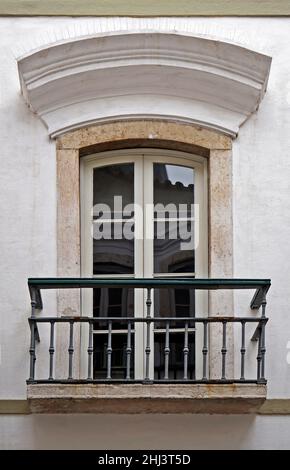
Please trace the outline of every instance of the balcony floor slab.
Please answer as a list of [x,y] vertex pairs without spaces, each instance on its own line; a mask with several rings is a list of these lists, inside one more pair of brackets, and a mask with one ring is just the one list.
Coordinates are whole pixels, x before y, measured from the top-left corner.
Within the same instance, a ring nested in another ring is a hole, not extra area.
[[257,413],[266,399],[266,385],[260,384],[155,384],[148,385],[136,384],[28,384],[27,395],[30,411],[34,413],[113,413],[126,414],[149,413],[195,413],[218,414],[234,414]]

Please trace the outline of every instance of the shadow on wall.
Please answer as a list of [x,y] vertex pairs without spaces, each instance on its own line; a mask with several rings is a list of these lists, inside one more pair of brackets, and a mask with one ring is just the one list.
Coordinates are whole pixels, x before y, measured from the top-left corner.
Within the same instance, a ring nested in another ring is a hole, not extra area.
[[[265,448],[274,446],[282,448],[283,442],[275,431],[275,423],[282,435],[281,423],[274,420],[284,420],[288,417],[258,417],[251,415],[159,415],[155,414],[139,415],[41,415],[19,416],[1,416],[0,421],[0,448],[5,449],[147,449],[226,449]],[[276,435],[277,442],[271,442]],[[265,426],[269,428],[268,434],[264,428]],[[287,422],[289,427],[290,423],[290,417]],[[285,449],[288,444],[285,440]]]

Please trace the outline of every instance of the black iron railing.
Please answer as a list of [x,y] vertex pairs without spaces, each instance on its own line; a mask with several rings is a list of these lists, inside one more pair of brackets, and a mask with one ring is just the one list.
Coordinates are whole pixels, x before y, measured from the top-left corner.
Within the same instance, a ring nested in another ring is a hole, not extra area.
[[[270,285],[270,280],[235,279],[194,279],[190,278],[150,279],[76,279],[34,278],[28,280],[31,299],[32,312],[29,321],[31,333],[30,354],[30,376],[27,383],[98,383],[102,382],[143,383],[252,383],[266,383],[265,374],[265,329],[268,319],[266,315],[266,295]],[[43,309],[41,293],[41,289],[71,289],[73,288],[90,288],[94,289],[107,288],[142,288],[147,290],[146,317],[74,316],[36,316],[36,310]],[[251,304],[251,309],[261,309],[260,316],[244,316],[170,317],[151,316],[152,290],[163,289],[184,288],[196,290],[237,289],[255,289]],[[69,324],[67,357],[68,375],[60,378],[55,370],[55,329],[58,324]],[[40,341],[38,327],[41,323],[50,325],[48,356],[48,372],[46,378],[38,378],[36,372],[36,343]],[[227,345],[229,324],[240,324],[239,355],[240,355],[238,377],[229,377],[227,371],[228,350]],[[86,378],[74,377],[74,358],[76,350],[74,338],[76,324],[87,324],[87,344],[82,344],[80,354],[86,354]],[[210,331],[216,324],[221,328],[220,343],[220,378],[212,378],[209,373],[210,347]],[[136,380],[132,364],[136,348],[140,347],[134,340],[135,329],[140,322],[145,327],[145,340],[142,346],[144,357],[144,376]],[[256,353],[256,378],[246,378],[245,373],[245,365],[247,349],[246,338],[246,326],[256,324],[251,340],[257,342]],[[123,349],[124,357],[120,366],[122,377],[112,377],[112,371],[117,371],[112,362],[114,354],[112,339],[116,325],[125,331],[126,341]],[[195,368],[189,361],[192,348],[192,333],[198,324],[203,326],[200,330],[202,347],[200,352],[202,356],[201,377],[196,377]],[[154,353],[154,344],[152,338],[152,330],[158,335],[158,329],[151,328],[157,325],[163,332],[163,359],[159,364],[158,376],[152,372],[152,357]],[[179,351],[179,368],[178,373],[170,367],[171,346],[170,339],[177,325],[182,334],[182,347]],[[103,343],[103,356],[105,360],[102,370],[98,370],[94,355],[94,333],[101,324],[107,340]]]

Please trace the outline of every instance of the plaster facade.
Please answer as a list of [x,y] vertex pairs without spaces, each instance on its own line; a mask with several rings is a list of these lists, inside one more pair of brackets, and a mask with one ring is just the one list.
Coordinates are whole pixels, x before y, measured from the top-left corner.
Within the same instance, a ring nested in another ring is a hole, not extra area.
[[[28,108],[21,95],[15,57],[53,40],[55,36],[61,39],[78,31],[86,32],[137,29],[154,29],[176,29],[235,42],[273,58],[267,92],[259,108],[240,128],[238,137],[233,141],[232,156],[233,277],[272,278],[272,287],[268,296],[267,356],[266,373],[268,380],[267,413],[283,411],[284,415],[234,416],[183,415],[153,416],[109,416],[101,418],[97,415],[55,416],[0,415],[0,448],[45,448],[59,445],[58,437],[65,434],[62,446],[88,448],[94,446],[97,438],[99,447],[108,446],[108,435],[113,449],[130,445],[134,434],[134,446],[158,447],[225,448],[288,448],[290,423],[288,406],[271,407],[271,400],[283,400],[285,406],[290,398],[289,334],[290,318],[288,314],[289,278],[287,261],[290,255],[290,226],[287,215],[290,211],[290,172],[289,149],[290,104],[289,19],[267,18],[177,18],[152,20],[140,19],[96,19],[40,18],[0,18],[2,64],[0,81],[1,153],[0,196],[1,212],[1,265],[0,396],[1,400],[25,400],[28,370],[29,331],[27,323],[30,307],[26,281],[28,277],[55,277],[58,273],[57,240],[57,165],[55,141],[50,139],[44,125]],[[234,296],[234,314],[244,314],[248,304],[247,294],[239,293]],[[45,297],[46,313],[56,313],[57,300],[53,292],[46,292]],[[178,426],[185,431],[186,438],[182,443],[177,431]],[[40,347],[47,351],[48,342],[44,339]],[[38,367],[48,367],[45,361]]]

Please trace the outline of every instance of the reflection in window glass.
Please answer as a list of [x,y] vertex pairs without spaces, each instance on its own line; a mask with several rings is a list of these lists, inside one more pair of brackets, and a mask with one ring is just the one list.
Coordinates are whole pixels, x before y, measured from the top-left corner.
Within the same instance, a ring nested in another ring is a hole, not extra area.
[[[93,317],[100,317],[133,317],[134,315],[134,293],[132,288],[97,288],[93,290]],[[112,325],[112,369],[111,371],[113,379],[125,379],[126,375],[126,361],[127,335],[128,321],[114,321]],[[94,378],[99,379],[106,378],[107,372],[107,357],[108,335],[108,321],[102,321],[94,324]],[[130,370],[132,379],[134,376],[134,324],[132,323],[131,345],[132,349]]]
[[[170,344],[169,367],[169,380],[182,380],[184,375],[184,334],[174,332],[170,332]],[[154,334],[155,341],[154,342],[154,376],[155,380],[160,380],[164,379],[165,359],[164,348],[165,350],[165,333],[156,331]],[[195,380],[195,331],[190,331],[188,335],[189,340],[188,369],[188,379]]]
[[112,165],[94,169],[93,178],[93,198],[94,212],[93,235],[93,275],[110,274],[134,274],[134,222],[127,220],[135,215],[130,211],[124,216],[124,208],[129,204],[134,204],[134,163]]
[[195,317],[195,290],[187,288],[163,288],[161,289],[154,289],[154,316],[159,317]]
[[195,271],[194,258],[194,169],[188,167],[155,163],[154,166],[154,238],[154,273],[186,273]]
[[[154,168],[154,273],[195,273],[194,243],[194,169],[187,167],[155,163]],[[159,289],[154,291],[154,315],[158,317],[195,317],[195,299],[193,289],[177,289]],[[183,379],[184,369],[184,322],[170,322],[170,329],[169,380]],[[165,355],[165,322],[156,322],[154,336],[154,376],[156,380],[164,379]],[[189,335],[188,375],[189,379],[195,379],[195,326],[192,322],[189,326]]]
[[122,196],[123,207],[128,204],[132,204],[134,201],[134,163],[126,163],[124,164],[119,164],[102,167],[94,169],[93,178],[93,205],[100,204],[107,204],[113,213],[114,203],[114,196]]
[[[112,334],[112,344],[111,367],[111,375],[112,379],[117,379],[124,380],[126,377],[126,357],[127,339],[127,335],[122,333]],[[107,335],[101,334],[95,334],[93,346],[94,350],[93,360],[94,368],[94,379],[105,379],[107,374],[107,353],[108,339]],[[130,373],[131,378],[134,378],[134,353],[131,354]],[[131,343],[132,351],[134,351],[134,331],[131,336]]]
[[175,165],[171,165],[160,163],[154,163],[154,204],[161,204],[165,205],[173,203],[178,206],[180,204],[185,204],[189,205],[194,203],[194,169],[187,167]]
[[[134,293],[132,288],[107,288],[93,288],[93,298],[94,302],[93,311],[93,317],[129,317],[134,315]],[[123,322],[123,326],[125,325]]]
[[[178,223],[167,221],[165,223],[165,229],[164,231],[160,222],[154,222],[154,273],[187,273],[189,272],[194,273],[195,269],[194,254],[193,248],[188,250],[184,248],[185,243],[188,243],[191,248],[194,242],[193,232],[193,221],[186,222],[187,226],[186,231],[190,238],[184,238],[185,230],[180,233],[180,228],[184,226],[184,222]],[[174,240],[175,232],[177,236]]]
[[[112,238],[107,239],[103,238],[93,240],[93,274],[97,275],[106,274],[130,274],[134,273],[134,239],[127,239],[123,238],[119,239],[114,239],[114,232],[112,227]],[[99,222],[94,223],[94,232],[97,225],[97,230],[102,230],[102,227],[99,227]],[[117,226],[121,226],[121,231],[125,224],[116,224]],[[109,223],[105,223],[105,230],[107,230]]]
[[[157,317],[195,317],[195,293],[194,289],[182,288],[163,288],[154,290],[154,316]],[[174,322],[170,321],[170,328],[184,328],[184,322]],[[165,328],[164,322],[155,322],[155,328]],[[190,326],[194,327],[193,322]]]

